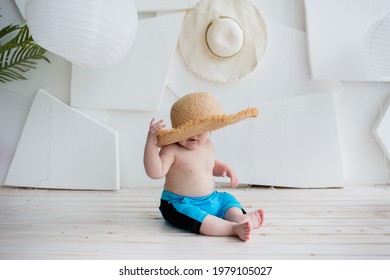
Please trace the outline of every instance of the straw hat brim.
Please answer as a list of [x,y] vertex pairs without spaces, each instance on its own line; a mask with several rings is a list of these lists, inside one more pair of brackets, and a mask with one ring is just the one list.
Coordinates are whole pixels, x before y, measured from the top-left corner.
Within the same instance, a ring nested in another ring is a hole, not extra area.
[[[192,9],[185,16],[179,38],[179,45],[182,56],[186,64],[193,72],[206,79],[222,82],[227,82],[237,80],[245,76],[254,70],[263,56],[265,52],[267,44],[267,32],[265,23],[260,13],[254,5],[248,0],[202,0]],[[231,57],[223,58],[214,55],[208,48],[206,40],[206,31],[209,25],[212,20],[222,16],[231,18],[238,22],[242,29],[244,38],[243,44],[239,52]]]
[[179,127],[168,130],[160,130],[158,137],[158,146],[160,147],[164,146],[181,141],[193,136],[209,131],[214,131],[218,129],[238,122],[247,118],[253,118],[258,116],[258,110],[255,108],[249,108],[239,112],[235,114],[227,115],[216,115],[189,121]]

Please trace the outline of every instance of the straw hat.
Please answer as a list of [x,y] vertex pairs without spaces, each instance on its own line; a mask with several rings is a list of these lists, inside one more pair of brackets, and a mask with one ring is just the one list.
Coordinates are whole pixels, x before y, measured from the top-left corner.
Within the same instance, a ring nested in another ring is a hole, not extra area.
[[261,15],[255,6],[248,0],[201,0],[198,4],[187,13],[184,19],[182,29],[179,38],[179,47],[184,60],[191,70],[202,77],[211,80],[223,82],[236,80],[244,76],[253,71],[264,54],[267,44],[267,34],[265,24]]
[[172,127],[172,130],[160,130],[158,137],[158,146],[163,146],[178,142],[190,137],[209,131],[213,131],[222,127],[233,124],[250,117],[255,117],[259,114],[256,108],[250,108],[241,111],[235,114],[225,115],[222,108],[211,94],[203,92],[196,92],[185,95],[174,103],[171,109],[170,115]]

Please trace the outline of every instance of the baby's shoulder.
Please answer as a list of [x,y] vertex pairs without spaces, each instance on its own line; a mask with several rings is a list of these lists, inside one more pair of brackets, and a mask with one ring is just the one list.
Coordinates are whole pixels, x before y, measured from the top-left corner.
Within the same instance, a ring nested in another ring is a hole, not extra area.
[[179,149],[179,145],[178,145],[175,143],[171,144],[170,144],[162,147],[160,151],[160,153],[168,154],[172,154],[177,153],[177,152]]

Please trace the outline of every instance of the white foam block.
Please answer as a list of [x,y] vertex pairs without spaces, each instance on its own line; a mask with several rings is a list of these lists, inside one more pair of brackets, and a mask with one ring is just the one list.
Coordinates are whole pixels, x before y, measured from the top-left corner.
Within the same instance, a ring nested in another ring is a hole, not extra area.
[[5,185],[41,188],[78,189],[119,190],[119,174],[118,137],[117,132],[76,109],[70,107],[43,90],[39,90],[36,94],[5,181]]
[[390,1],[386,0],[366,0],[362,1],[346,0],[305,0],[306,18],[308,37],[308,42],[312,77],[315,79],[338,80],[361,81],[389,81],[390,77],[382,77],[372,70],[365,56],[363,45],[363,39],[365,34],[371,25],[379,18],[385,15],[390,9]]
[[390,161],[390,100],[389,100],[387,105],[376,124],[373,131],[376,138],[378,142],[382,148],[388,160]]
[[263,103],[259,108],[260,114],[258,118],[244,121],[238,125],[233,126],[214,133],[213,140],[217,148],[217,154],[220,159],[230,164],[235,168],[241,183],[249,184],[294,187],[304,187],[308,188],[338,186],[344,184],[344,177],[334,105],[333,95],[329,93],[324,93],[271,101]]
[[27,117],[29,109],[31,106],[32,100],[0,87],[0,151],[0,186],[4,184],[5,179],[15,151]]
[[179,31],[184,14],[183,13],[169,15],[146,19],[139,21],[137,35],[134,43],[128,54],[119,62],[111,66],[101,69],[94,69],[72,65],[71,96],[71,105],[84,107],[118,109],[157,111],[160,105],[162,96],[165,89],[168,72],[171,59],[175,50]]

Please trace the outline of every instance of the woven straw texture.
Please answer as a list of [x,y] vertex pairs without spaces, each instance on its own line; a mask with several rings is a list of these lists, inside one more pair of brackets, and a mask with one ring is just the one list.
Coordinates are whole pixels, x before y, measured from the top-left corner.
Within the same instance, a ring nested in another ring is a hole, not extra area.
[[158,138],[158,144],[160,147],[181,141],[187,138],[209,131],[213,131],[251,117],[256,117],[259,111],[255,108],[249,108],[234,114],[225,115],[222,108],[211,94],[202,92],[188,94],[177,101],[171,108],[171,116],[172,130],[160,130]]

